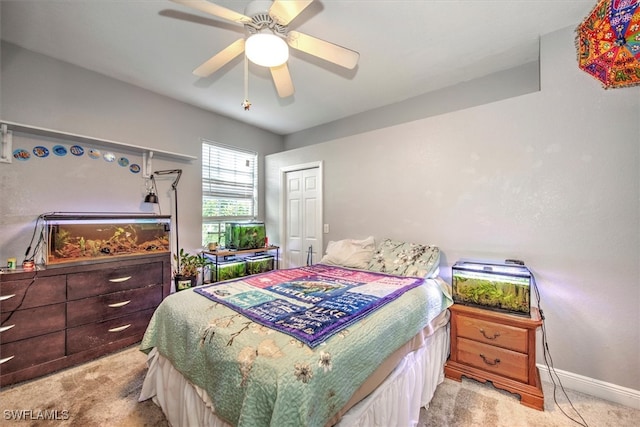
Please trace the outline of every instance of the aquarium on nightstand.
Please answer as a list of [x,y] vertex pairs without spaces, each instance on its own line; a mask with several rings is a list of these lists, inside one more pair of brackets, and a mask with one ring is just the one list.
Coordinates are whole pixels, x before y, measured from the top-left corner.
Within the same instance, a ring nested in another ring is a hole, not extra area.
[[46,231],[47,247],[45,265],[53,265],[67,263],[81,263],[114,257],[137,256],[170,252],[170,216],[115,214],[54,214],[43,216]]
[[225,224],[225,245],[227,249],[239,250],[260,248],[265,246],[265,242],[266,234],[264,222],[230,222]]
[[461,260],[455,263],[452,269],[452,277],[453,299],[455,303],[480,307],[520,315],[530,316],[530,292],[533,278],[528,268],[523,265],[511,263],[497,263]]

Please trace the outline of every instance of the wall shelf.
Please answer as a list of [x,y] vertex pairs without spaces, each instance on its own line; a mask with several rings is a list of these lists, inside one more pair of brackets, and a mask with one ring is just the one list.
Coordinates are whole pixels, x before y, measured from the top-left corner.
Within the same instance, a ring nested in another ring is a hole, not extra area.
[[153,157],[158,157],[177,160],[189,161],[196,160],[197,157],[183,154],[149,148],[115,141],[50,129],[0,120],[0,140],[1,144],[0,155],[0,163],[12,163],[12,138],[13,132],[59,139],[71,142],[93,145],[137,153],[143,155],[143,175],[148,175],[144,169],[152,170],[150,162]]

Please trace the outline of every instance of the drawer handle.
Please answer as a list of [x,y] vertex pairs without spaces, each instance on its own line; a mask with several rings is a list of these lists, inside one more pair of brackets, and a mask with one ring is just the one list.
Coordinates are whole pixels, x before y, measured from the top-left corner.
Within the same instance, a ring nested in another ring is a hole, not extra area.
[[14,327],[15,325],[16,324],[13,324],[9,325],[0,327],[0,333],[3,332],[4,332]]
[[132,276],[127,276],[118,278],[110,279],[108,280],[113,283],[117,283],[124,282],[130,279],[131,279]]
[[130,327],[131,325],[132,324],[127,324],[122,326],[113,328],[108,330],[108,332],[119,332],[124,330]]
[[0,301],[4,301],[9,299],[16,296],[14,295],[16,294],[9,294],[11,295],[6,295],[0,296]]
[[5,363],[6,362],[7,362],[14,358],[16,356],[12,356],[2,359],[0,359],[0,365]]
[[130,303],[132,301],[130,300],[126,300],[128,301],[124,301],[117,303],[109,304],[108,307],[113,308],[118,308],[126,305]]
[[488,359],[482,354],[480,354],[480,356],[484,362],[485,364],[489,365],[494,366],[500,363],[500,359],[498,358],[496,358],[492,361]]
[[500,334],[499,332],[495,332],[492,337],[487,335],[484,330],[484,329],[481,328],[480,331],[485,338],[490,340],[494,340],[500,336]]

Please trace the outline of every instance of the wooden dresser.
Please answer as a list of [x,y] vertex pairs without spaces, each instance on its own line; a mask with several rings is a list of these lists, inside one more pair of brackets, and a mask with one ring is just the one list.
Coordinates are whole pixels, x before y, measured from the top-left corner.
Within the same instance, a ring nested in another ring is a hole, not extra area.
[[532,307],[530,318],[496,312],[457,304],[450,307],[451,313],[451,350],[450,357],[445,366],[445,377],[459,381],[463,375],[482,382],[491,381],[495,387],[520,395],[522,404],[535,409],[544,410],[544,398],[538,369],[536,365],[536,329],[542,325],[538,310]]
[[170,292],[171,271],[170,254],[164,254],[97,262],[85,265],[61,266],[30,272],[0,273],[0,387],[37,377],[90,360],[133,344],[140,341],[155,309]]

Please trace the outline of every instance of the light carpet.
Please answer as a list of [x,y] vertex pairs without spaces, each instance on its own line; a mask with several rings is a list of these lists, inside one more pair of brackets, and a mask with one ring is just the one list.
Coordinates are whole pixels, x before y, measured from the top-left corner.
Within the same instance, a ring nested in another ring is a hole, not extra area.
[[[134,346],[100,359],[38,379],[0,389],[0,426],[114,426],[139,427],[150,426],[164,427],[168,424],[160,408],[151,401],[137,402],[146,370],[146,356]],[[503,427],[578,426],[563,415],[553,401],[551,384],[545,383],[545,411],[541,412],[521,405],[517,396],[494,388],[490,383],[484,384],[464,378],[461,383],[447,379],[438,388],[428,411],[422,410],[419,426],[428,427],[454,426],[459,427],[494,426]],[[576,392],[568,392],[573,404],[580,412],[589,427],[635,427],[640,425],[640,411]],[[559,401],[565,411],[569,411],[570,407],[564,398]],[[58,419],[48,420],[41,418],[56,415]]]

